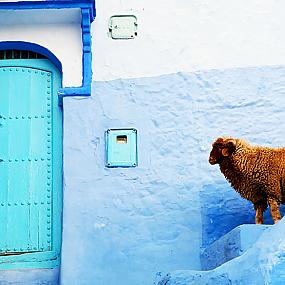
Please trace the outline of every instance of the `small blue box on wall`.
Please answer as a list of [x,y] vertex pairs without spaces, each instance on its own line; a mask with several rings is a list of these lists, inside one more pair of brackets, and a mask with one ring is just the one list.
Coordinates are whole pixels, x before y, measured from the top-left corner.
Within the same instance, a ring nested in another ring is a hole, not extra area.
[[137,142],[137,130],[132,128],[133,129],[108,129],[106,132],[106,167],[135,167],[138,165]]

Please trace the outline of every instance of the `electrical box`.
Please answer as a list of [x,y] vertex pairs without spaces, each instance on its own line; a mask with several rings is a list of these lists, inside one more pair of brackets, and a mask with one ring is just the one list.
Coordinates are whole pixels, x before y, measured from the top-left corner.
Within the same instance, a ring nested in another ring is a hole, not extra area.
[[135,38],[136,35],[137,37],[137,18],[133,15],[116,15],[118,16],[113,16],[110,18],[109,25],[109,32],[113,40],[114,39],[131,39]]
[[106,167],[135,167],[138,165],[137,142],[137,129],[108,129],[106,132]]

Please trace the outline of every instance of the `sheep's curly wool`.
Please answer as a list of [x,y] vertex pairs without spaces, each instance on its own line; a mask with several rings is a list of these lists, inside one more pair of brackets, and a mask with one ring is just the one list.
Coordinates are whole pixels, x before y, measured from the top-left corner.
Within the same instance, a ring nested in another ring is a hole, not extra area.
[[253,146],[241,139],[237,139],[229,137],[223,137],[215,140],[210,156],[209,161],[212,165],[218,163],[221,171],[234,189],[244,198],[253,202],[256,212],[256,223],[262,223],[263,219],[262,215],[269,203],[271,210],[271,214],[274,222],[278,221],[281,217],[279,211],[279,207],[280,203],[285,203],[285,197],[284,193],[285,183],[285,148],[271,148],[267,147]]

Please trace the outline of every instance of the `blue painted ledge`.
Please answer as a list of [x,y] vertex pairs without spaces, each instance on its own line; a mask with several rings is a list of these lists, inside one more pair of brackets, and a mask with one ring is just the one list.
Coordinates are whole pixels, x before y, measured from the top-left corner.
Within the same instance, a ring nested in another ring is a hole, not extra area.
[[252,247],[265,230],[273,226],[267,225],[262,225],[248,224],[246,225],[242,225],[237,227],[231,231],[202,251],[201,256],[201,264],[202,270],[210,270],[215,268],[223,264],[228,261],[240,256],[247,250]]
[[[285,275],[285,219],[283,219],[278,223],[270,227],[266,230],[264,230],[259,239],[245,252],[240,256],[231,260],[212,270],[206,271],[182,270],[177,270],[166,275],[157,285],[231,285],[235,284],[242,285],[284,285]],[[252,226],[258,227],[256,224]],[[248,231],[252,232],[252,228]]]

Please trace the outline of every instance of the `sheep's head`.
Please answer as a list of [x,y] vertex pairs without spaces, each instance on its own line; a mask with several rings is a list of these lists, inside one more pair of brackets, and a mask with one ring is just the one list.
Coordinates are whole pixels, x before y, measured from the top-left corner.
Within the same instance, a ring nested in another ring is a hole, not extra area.
[[225,138],[221,137],[221,138],[216,139],[214,143],[212,145],[212,149],[210,153],[209,159],[209,163],[212,165],[216,164],[220,164],[224,159],[230,156],[235,151],[236,145],[236,140],[232,138]]

